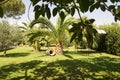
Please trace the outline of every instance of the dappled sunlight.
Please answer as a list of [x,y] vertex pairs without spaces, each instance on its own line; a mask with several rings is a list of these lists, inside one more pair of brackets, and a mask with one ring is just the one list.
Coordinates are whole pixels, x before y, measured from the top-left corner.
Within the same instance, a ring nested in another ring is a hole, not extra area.
[[[120,74],[119,74],[120,72],[120,68],[119,70],[113,69],[118,66],[115,65],[120,65],[120,62],[119,64],[117,63],[118,64],[112,63],[113,64],[109,63],[108,64],[105,63],[107,62],[103,62],[100,64],[106,64],[104,65],[98,65],[99,61],[101,60],[96,60],[98,63],[92,63],[86,60],[58,60],[58,61],[47,63],[45,64],[47,65],[41,66],[42,67],[36,69],[33,71],[35,75],[35,78],[38,79],[54,79],[61,80],[61,79],[65,80],[74,79],[72,80],[81,79],[93,79],[91,80],[95,79],[114,79],[114,77],[111,77],[110,76],[115,76],[116,79],[119,79],[120,77],[119,78]],[[112,67],[103,68],[107,65],[111,65],[111,66]],[[94,62],[94,59],[90,60],[93,62]],[[108,76],[110,77],[106,77],[108,78],[105,77],[107,76]],[[105,75],[107,75],[105,76],[104,75]]]
[[[0,80],[120,80],[120,23],[119,25],[120,17],[120,0],[0,0],[0,58]],[[97,21],[102,24],[96,23]]]
[[[0,75],[1,73],[0,78],[1,79],[5,79],[10,80],[8,79],[12,80],[16,80],[17,79],[18,80],[22,78],[25,78],[25,80],[28,76],[27,77],[28,73],[24,73],[30,69],[36,68],[34,67],[36,66],[43,61],[39,61],[35,60],[33,61],[28,62],[17,64],[12,64],[4,66],[3,65],[0,69]],[[16,76],[19,75],[21,76]],[[14,76],[12,76],[13,74]],[[11,77],[10,78],[10,76],[11,76]],[[16,74],[16,75],[15,75],[15,74]]]
[[104,53],[100,53],[95,51],[81,50],[76,53],[75,52],[74,50],[69,51],[64,51],[64,55],[49,56],[45,54],[45,51],[37,52],[37,53],[33,51],[30,50],[32,50],[32,48],[27,47],[26,50],[20,50],[25,47],[16,48],[14,52],[12,54],[12,51],[8,51],[11,52],[7,54],[8,56],[4,58],[1,55],[0,60],[1,60],[0,65],[0,79],[3,80],[18,80],[22,79],[35,80],[84,80],[88,79],[93,80],[119,80],[120,78],[120,57]]
[[[120,63],[109,62],[112,58],[107,57],[101,58],[102,57],[98,58],[90,59],[90,61],[86,60],[79,59],[69,60],[59,60],[51,62],[45,62],[39,61],[37,60],[23,63],[17,64],[13,64],[1,67],[0,74],[1,72],[1,79],[9,79],[9,76],[12,76],[11,79],[13,80],[18,79],[22,79],[26,78],[35,80],[35,79],[39,80],[46,79],[50,80],[48,79],[66,80],[73,79],[71,80],[81,79],[79,80],[90,79],[92,80],[97,79],[119,79],[120,74],[120,69],[119,67]],[[25,75],[25,69],[27,69],[27,78]],[[19,75],[16,76],[13,76],[15,73]],[[117,61],[117,59],[116,59],[112,61]]]

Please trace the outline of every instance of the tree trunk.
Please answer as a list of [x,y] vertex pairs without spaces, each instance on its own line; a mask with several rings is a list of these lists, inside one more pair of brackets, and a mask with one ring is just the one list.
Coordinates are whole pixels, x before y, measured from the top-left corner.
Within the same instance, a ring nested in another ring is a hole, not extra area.
[[40,51],[40,47],[39,42],[37,39],[35,42],[35,51]]
[[56,46],[54,50],[54,51],[56,55],[60,55],[63,54],[63,49],[61,44],[59,43],[57,44],[56,45]]
[[4,54],[3,52],[4,56],[6,56],[6,51],[7,51],[5,47],[4,50]]

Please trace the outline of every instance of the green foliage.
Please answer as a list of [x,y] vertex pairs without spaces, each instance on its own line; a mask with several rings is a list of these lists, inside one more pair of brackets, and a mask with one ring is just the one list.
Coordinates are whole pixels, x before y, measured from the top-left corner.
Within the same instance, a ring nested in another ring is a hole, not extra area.
[[91,4],[92,2],[93,4],[93,0],[77,0],[77,3],[79,3],[79,7],[82,13],[83,12],[87,12],[89,8],[89,7]]
[[[63,16],[62,18],[60,17],[58,18],[56,26],[53,25],[47,18],[43,17],[39,17],[39,19],[35,20],[32,21],[30,25],[30,27],[31,27],[38,23],[41,23],[45,25],[49,31],[48,32],[50,33],[46,34],[50,37],[49,38],[53,39],[51,40],[55,42],[53,43],[57,46],[56,47],[54,50],[56,54],[63,54],[63,46],[65,42],[65,45],[69,45],[67,44],[66,44],[69,38],[67,30],[68,30],[69,26],[73,24],[73,23],[77,21],[76,19],[71,17],[69,18],[65,18],[65,16],[64,15],[64,14],[62,11],[60,15]],[[48,42],[50,42],[49,40]]]
[[[64,15],[67,11],[67,13],[72,15],[72,17],[75,13],[75,11],[78,11],[78,15],[80,11],[81,12],[84,13],[88,11],[92,12],[96,9],[100,9],[99,8],[103,11],[106,11],[107,10],[112,13],[112,14],[115,18],[115,21],[120,20],[120,6],[117,4],[119,4],[119,0],[109,0],[111,1],[107,0],[51,0],[53,1],[49,0],[31,0],[32,4],[33,3],[35,14],[35,18],[37,19],[40,15],[45,16],[45,13],[48,19],[49,17],[50,19],[51,15],[56,16],[57,12],[58,13],[60,14],[62,11],[62,15],[64,12]],[[41,2],[41,4],[39,4],[40,7],[36,9],[36,6],[38,6],[37,2],[38,3]],[[52,9],[49,8],[51,8],[51,5],[56,6]],[[61,16],[61,18],[64,18],[64,16]],[[46,4],[47,2],[48,4]],[[47,5],[47,7],[45,6]]]
[[107,10],[112,13],[112,14],[114,17],[115,21],[120,20],[120,15],[119,17],[120,14],[119,5],[115,5],[114,3],[119,4],[119,0],[110,0],[112,2],[108,4],[107,5],[108,1],[108,0],[101,0],[97,1],[95,0],[95,2],[91,5],[90,6],[90,10],[89,8],[90,12],[92,12],[96,9],[99,9],[100,8],[103,12]]
[[8,22],[3,20],[0,24],[0,48],[3,50],[5,50],[11,47],[16,45],[17,44],[22,41],[22,34],[20,30],[19,31],[18,26],[13,27],[13,26],[8,23]]
[[92,48],[93,42],[96,36],[97,31],[96,30],[93,26],[94,25],[92,25],[95,20],[93,19],[87,19],[87,17],[82,17],[83,21],[81,23],[81,21],[77,23],[75,23],[74,22],[73,27],[68,31],[72,33],[72,36],[70,42],[72,42],[74,40],[78,42],[79,42],[83,41],[84,43],[84,41],[87,42],[88,46],[87,44],[87,47]]
[[39,17],[39,19],[37,20],[33,20],[30,25],[30,27],[31,27],[36,24],[39,23],[41,23],[47,26],[50,31],[48,34],[48,35],[52,37],[56,43],[61,43],[65,41],[66,37],[65,35],[67,34],[66,30],[67,30],[69,26],[73,24],[73,22],[78,21],[76,19],[72,18],[66,18],[63,20],[59,17],[57,21],[57,23],[55,27],[48,19],[47,19],[43,17]]
[[23,27],[19,27],[25,31],[25,33],[24,31],[26,38],[27,36],[27,41],[31,43],[29,44],[32,45],[36,51],[39,51],[40,49],[40,43],[39,42],[43,39],[41,38],[45,38],[45,35],[49,34],[49,32],[46,27],[43,27],[46,25],[42,24],[39,24],[39,26],[33,26],[31,25],[29,26],[30,23],[29,22],[25,23],[23,21],[24,26]]
[[6,21],[2,21],[2,23],[0,23],[1,24],[0,27],[0,40],[1,48],[3,49],[7,47],[8,47],[8,44],[9,46],[12,42],[11,43],[12,39],[11,36],[12,36],[10,32],[10,24]]
[[3,17],[3,13],[4,15],[2,7],[0,5],[0,17]]
[[113,24],[109,25],[108,27],[106,26],[104,26],[105,31],[107,32],[106,41],[106,49],[107,47],[106,51],[109,53],[117,55],[120,55],[120,24]]
[[49,31],[44,29],[40,29],[36,28],[37,29],[32,29],[27,32],[27,35],[29,39],[28,41],[30,41],[32,43],[37,40],[39,40],[39,42],[42,38],[43,37],[48,34],[49,34]]
[[[1,15],[1,18],[3,14],[1,13],[4,12],[4,13],[7,17],[13,17],[13,18],[16,18],[16,16],[22,15],[23,13],[25,13],[25,5],[23,4],[22,0],[8,0],[8,1],[7,0],[4,0],[3,2],[0,2],[2,9],[0,9],[0,12],[1,14],[0,15]],[[5,2],[4,1],[5,1]],[[3,3],[4,2],[4,3]],[[3,10],[3,11],[2,11]]]
[[11,29],[10,30],[12,37],[11,35],[13,45],[15,46],[21,44],[25,44],[26,43],[24,39],[25,39],[24,34],[19,28],[19,25],[15,24],[13,25],[11,25]]
[[[45,16],[50,19],[51,15],[56,16],[57,12],[58,13],[60,14],[62,10],[62,15],[64,12],[64,15],[67,11],[67,13],[72,15],[72,17],[75,13],[75,11],[78,11],[78,15],[80,11],[83,13],[87,12],[88,11],[92,12],[96,9],[100,9],[99,8],[103,11],[109,10],[107,11],[111,12],[114,17],[115,21],[120,20],[120,5],[117,4],[119,4],[119,0],[109,0],[111,1],[107,0],[51,0],[53,1],[49,0],[30,0],[32,3],[34,7],[35,15],[35,19],[36,19],[40,18],[38,17],[42,15],[43,16]],[[26,7],[22,4],[21,0],[14,0],[10,2],[9,1],[4,4],[2,4],[4,2],[2,1],[1,0],[0,5],[1,3],[3,7],[3,9],[0,9],[0,17],[4,16],[3,15],[3,11],[5,12],[4,14],[6,14],[10,16],[14,15],[12,14],[16,15],[20,15],[24,13],[24,7]],[[55,6],[53,7],[55,8],[51,9],[51,5]],[[62,19],[65,16],[61,16]],[[42,4],[37,4],[40,2]],[[10,12],[11,10],[12,12],[12,13]],[[3,0],[5,1],[7,0]],[[9,5],[9,9],[8,7]],[[21,7],[22,5],[22,9]],[[111,4],[108,4],[109,3]]]
[[53,16],[56,16],[58,9],[59,8],[54,8],[53,11]]
[[[120,8],[118,4],[119,4],[119,0],[110,0],[111,4],[110,2],[110,5],[108,0],[68,0],[70,1],[66,0],[51,0],[53,1],[49,0],[42,0],[44,1],[40,0],[42,1],[37,0],[37,1],[32,0],[33,6],[34,6],[39,2],[40,2],[42,3],[38,5],[41,6],[36,10],[34,11],[36,12],[35,16],[36,20],[39,16],[43,15],[41,16],[46,16],[45,13],[47,13],[47,17],[49,18],[52,16],[48,16],[48,14],[51,15],[56,16],[58,13],[62,20],[66,19],[65,18],[65,14],[68,13],[66,14],[71,14],[72,16],[76,13],[74,12],[77,11],[80,19],[81,21],[80,23],[74,24],[79,26],[80,25],[83,27],[76,27],[77,28],[75,31],[75,27],[71,32],[73,32],[72,37],[70,41],[71,43],[74,39],[78,39],[78,41],[82,40],[82,37],[84,36],[89,39],[85,39],[88,43],[89,46],[91,46],[93,42],[93,38],[96,36],[92,36],[96,33],[95,29],[92,29],[92,26],[89,24],[92,24],[94,21],[94,19],[88,20],[89,21],[84,21],[81,16],[80,12],[84,13],[88,11],[92,12],[96,9],[101,9],[102,11],[106,11],[106,10],[110,12],[111,12],[114,17],[115,21],[120,20]],[[49,3],[47,8],[49,8],[50,10],[50,12],[48,11],[49,12],[45,12],[47,11],[45,6],[47,2],[48,3]],[[51,9],[50,8],[51,6],[49,5],[53,5],[54,6],[53,9]],[[83,31],[85,32],[83,36],[83,34],[82,30]],[[51,14],[50,13],[51,11],[53,13]],[[39,13],[42,12],[44,13]],[[41,11],[38,11],[39,10]]]

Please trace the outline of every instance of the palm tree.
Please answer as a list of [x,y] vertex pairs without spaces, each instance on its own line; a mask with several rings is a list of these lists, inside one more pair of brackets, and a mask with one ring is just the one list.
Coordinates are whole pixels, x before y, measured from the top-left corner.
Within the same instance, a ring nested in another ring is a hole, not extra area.
[[55,46],[54,52],[57,54],[63,54],[63,40],[64,40],[66,35],[65,35],[67,31],[68,30],[70,25],[71,25],[76,21],[78,20],[76,19],[71,17],[71,18],[60,19],[62,18],[58,17],[56,24],[56,26],[53,25],[48,19],[43,17],[39,17],[39,19],[35,20],[34,20],[31,22],[30,27],[31,27],[36,24],[39,23],[41,23],[47,26],[50,32],[49,31],[49,36],[51,36],[54,40],[56,44],[56,48]]
[[86,42],[85,43],[86,48],[91,48],[93,44],[94,40],[96,36],[97,31],[96,30],[93,26],[94,25],[92,25],[95,20],[93,19],[89,19],[86,17],[82,17],[82,20],[84,20],[77,23],[75,23],[74,22],[73,27],[68,31],[72,33],[72,36],[70,41],[71,43],[74,39],[78,44],[78,42],[82,41]]
[[33,46],[35,50],[36,51],[40,51],[40,47],[41,47],[39,43],[41,39],[43,39],[45,35],[48,35],[48,30],[36,28],[29,30],[29,32],[27,34],[28,38],[29,36],[29,40],[32,44],[33,42]]
[[[28,40],[32,45],[34,47],[35,51],[40,51],[40,46],[39,42],[41,38],[42,37],[43,37],[46,31],[46,30],[41,28],[41,26],[36,26],[38,27],[35,26],[31,28],[30,26],[29,28],[29,24],[31,23],[27,22],[28,23],[23,22],[23,24],[24,26],[19,27],[24,31],[26,36],[29,38]],[[42,26],[43,26],[43,25],[42,24]]]

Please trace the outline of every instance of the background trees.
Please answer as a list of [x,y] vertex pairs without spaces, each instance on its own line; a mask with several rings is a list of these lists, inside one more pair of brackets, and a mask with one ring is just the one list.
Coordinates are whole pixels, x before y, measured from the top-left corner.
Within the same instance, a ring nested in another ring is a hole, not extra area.
[[4,13],[4,16],[16,18],[20,18],[18,16],[23,14],[24,12],[25,14],[25,6],[22,1],[23,0],[1,0],[0,3],[0,16],[2,17]]
[[[43,41],[47,35],[48,33],[49,35],[49,31],[47,29],[41,28],[41,25],[39,26],[35,26],[30,29],[27,33],[27,35],[29,39],[28,41],[31,43],[35,50],[36,51],[40,51],[40,48],[42,45],[41,41]],[[45,25],[42,26],[43,28],[44,26]],[[46,41],[46,43],[47,43],[47,42]]]
[[13,26],[9,24],[9,22],[3,20],[0,24],[0,47],[3,51],[4,49],[4,55],[6,55],[6,50],[13,47],[14,45],[15,47],[18,43],[22,41],[22,36],[21,31],[18,29],[19,28],[15,26],[14,28]]
[[[101,28],[105,30],[107,34],[105,37],[105,44],[104,45],[106,46],[105,50],[107,50],[105,51],[111,54],[120,55],[120,24],[114,23],[110,25],[102,25]],[[103,47],[103,49],[104,49],[104,48]]]
[[42,42],[42,41],[46,41],[47,44],[47,40],[43,40],[46,38],[44,37],[48,37],[45,35],[50,33],[49,32],[45,26],[46,25],[41,24],[32,26],[32,27],[29,26],[30,22],[23,22],[24,26],[20,26],[20,29],[22,29],[24,34],[24,37],[26,37],[26,41],[30,44],[28,45],[32,45],[32,47],[36,50],[34,51],[38,51],[36,52],[40,51],[40,49],[42,45],[41,46]]

